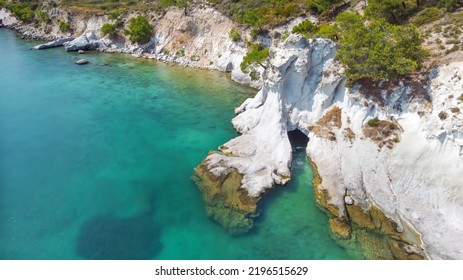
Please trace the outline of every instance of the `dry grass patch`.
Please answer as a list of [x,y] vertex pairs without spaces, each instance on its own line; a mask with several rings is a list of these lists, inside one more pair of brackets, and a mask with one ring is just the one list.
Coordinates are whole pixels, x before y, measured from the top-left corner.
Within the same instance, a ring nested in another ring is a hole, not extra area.
[[399,125],[395,122],[387,120],[380,120],[376,118],[375,119],[371,119],[368,123],[363,126],[363,132],[365,136],[370,139],[374,142],[381,148],[385,146],[391,149],[394,145],[394,143],[400,142],[400,135],[402,131]]
[[337,129],[341,128],[342,124],[341,115],[342,111],[339,107],[335,106],[330,109],[330,110],[326,112],[324,116],[318,120],[315,124],[308,127],[309,130],[319,137],[328,139],[332,141],[336,141],[336,137],[332,129]]

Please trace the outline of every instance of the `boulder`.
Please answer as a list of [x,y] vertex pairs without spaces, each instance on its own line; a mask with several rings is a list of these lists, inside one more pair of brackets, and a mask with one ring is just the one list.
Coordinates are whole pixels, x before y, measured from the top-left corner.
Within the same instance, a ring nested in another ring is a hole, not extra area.
[[53,41],[43,44],[37,45],[31,48],[34,50],[39,50],[51,48],[59,47],[63,46],[64,43],[74,40],[74,38],[63,38]]
[[75,64],[82,65],[87,64],[90,62],[88,60],[84,59],[80,59],[76,61]]
[[85,50],[83,51],[91,50],[95,50],[100,46],[101,42],[98,38],[94,33],[94,32],[91,31],[86,33],[71,41],[67,42],[63,44],[66,51],[74,51]]

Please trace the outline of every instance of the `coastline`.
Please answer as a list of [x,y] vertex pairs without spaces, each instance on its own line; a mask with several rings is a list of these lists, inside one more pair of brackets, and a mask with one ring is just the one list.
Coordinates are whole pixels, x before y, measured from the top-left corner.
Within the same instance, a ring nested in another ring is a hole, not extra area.
[[[346,237],[355,234],[355,224],[366,229],[376,231],[381,231],[389,238],[387,245],[381,244],[376,248],[389,248],[390,252],[389,257],[406,258],[417,258],[425,256],[431,258],[439,258],[440,254],[437,251],[440,245],[434,245],[432,255],[427,255],[426,248],[430,243],[428,239],[423,246],[420,234],[412,230],[408,231],[405,229],[407,224],[412,224],[409,218],[416,214],[420,219],[415,219],[414,223],[421,223],[421,219],[422,213],[417,214],[404,212],[408,219],[403,218],[404,208],[397,202],[392,203],[386,201],[392,197],[396,199],[395,195],[398,190],[405,193],[404,189],[407,184],[398,176],[392,175],[396,181],[405,184],[401,187],[392,186],[390,192],[388,189],[387,176],[391,182],[391,176],[390,168],[395,168],[398,166],[390,166],[384,162],[378,162],[375,170],[381,171],[385,170],[379,179],[375,178],[371,180],[362,174],[363,169],[359,168],[360,175],[356,178],[351,178],[346,174],[350,169],[334,172],[331,179],[327,174],[335,168],[329,167],[325,164],[321,169],[325,172],[323,177],[318,174],[317,181],[325,180],[329,185],[322,189],[327,192],[318,195],[322,198],[328,194],[331,196],[320,199],[320,204],[325,205],[329,212],[335,217],[330,224],[334,233],[342,239],[347,239]],[[358,120],[354,125],[360,126],[355,129],[354,140],[361,144],[365,142],[363,138],[359,142],[355,135],[363,135],[363,121],[376,115],[387,118],[391,115],[402,117],[400,124],[415,119],[414,113],[421,107],[426,107],[425,101],[420,106],[415,103],[404,103],[402,96],[405,96],[407,89],[402,88],[402,92],[395,96],[383,98],[390,103],[387,108],[376,107],[378,104],[373,100],[356,95],[356,91],[349,93],[348,97],[355,101],[348,102],[359,102],[353,105],[356,106],[362,102],[366,102],[367,105],[358,107],[366,107],[354,112],[348,116],[355,117],[355,114],[360,114],[365,118],[361,121]],[[336,150],[345,146],[344,142],[337,141],[342,144],[327,142],[322,136],[318,135],[302,124],[294,126],[307,134],[316,141],[312,148],[306,153],[310,156],[316,158],[316,162],[322,163],[330,158],[315,151],[323,147],[327,149],[333,149],[334,154]],[[172,56],[164,56],[164,54],[151,54],[145,55],[141,54],[137,54],[134,48],[130,54],[146,58],[159,60],[164,62],[178,64],[182,66],[189,67],[221,71],[214,63],[214,66],[200,65],[193,61],[191,64],[182,58],[175,58]],[[286,170],[288,166],[278,164],[276,169],[279,171],[274,173],[269,173],[271,177],[271,183],[265,182],[263,188],[253,192],[251,192],[253,197],[257,197],[264,193],[266,189],[273,187],[275,183],[288,181],[290,176]],[[245,119],[251,115],[245,111],[247,110],[251,111],[264,103],[263,102],[259,105],[247,103],[247,109],[243,110],[247,114],[239,115],[234,123],[238,132],[245,133],[249,131],[249,127],[256,121],[249,117],[250,122],[245,122]],[[369,143],[365,149],[360,149],[360,151],[365,151],[374,155],[377,153],[379,158],[383,159],[392,159],[396,150],[395,146],[404,147],[401,143],[392,146],[392,153],[382,150],[376,151],[378,147]],[[393,103],[399,99],[404,106],[417,106],[418,109],[412,107],[413,112],[413,116],[400,113],[389,109],[393,107]],[[355,201],[359,201],[360,205],[346,205],[345,200],[347,189],[353,193],[352,197],[356,196]],[[313,124],[327,112],[329,111],[329,107],[316,109],[318,115],[305,124]],[[332,179],[337,177],[350,180],[350,185],[342,182],[334,183]],[[240,148],[232,147],[231,151],[227,145],[225,153],[238,154]],[[428,128],[429,137],[436,137],[440,139],[441,132],[430,131]],[[330,132],[335,133],[338,139],[342,139],[342,135],[336,131],[336,128],[328,127]],[[445,132],[443,145],[451,141],[449,137],[453,134]],[[445,197],[442,197],[442,192],[446,190],[435,191],[438,196],[445,201]],[[127,53],[125,47],[114,52]],[[342,82],[336,81],[334,88],[338,88],[339,83],[343,88]],[[435,206],[432,200],[429,205],[440,210],[439,205]],[[420,248],[425,250],[422,255],[415,248]],[[347,218],[354,223],[347,226],[346,219]],[[246,79],[239,80],[234,81],[246,84]],[[368,185],[367,189],[362,185],[365,179]],[[286,62],[277,61],[276,65],[279,66]],[[423,111],[431,116],[432,112],[428,112],[426,108]],[[343,154],[348,158],[352,159],[351,154]],[[414,236],[414,238],[408,239],[403,235],[410,236]],[[352,104],[348,106],[344,104],[345,109],[350,108]],[[333,85],[332,81],[329,81],[325,84]],[[448,121],[441,126],[449,126]],[[442,259],[448,257],[444,252]],[[460,209],[458,205],[454,205],[455,209]],[[238,172],[243,176],[247,175],[242,172]],[[447,209],[443,209],[444,213],[448,213]],[[380,251],[383,249],[374,249],[373,251]],[[232,78],[239,76],[231,74]],[[285,127],[282,131],[291,129]],[[406,247],[412,244],[414,248]],[[454,255],[458,256],[459,252],[455,252]],[[256,100],[263,97],[256,96]],[[447,150],[449,154],[454,151]],[[340,177],[340,173],[346,177]],[[376,198],[373,200],[370,194]],[[403,199],[409,199],[405,195]],[[431,121],[437,123],[433,118]],[[393,164],[398,164],[394,160]],[[314,191],[316,185],[314,181]],[[361,188],[359,191],[355,188]],[[362,237],[364,241],[367,238]],[[377,241],[371,241],[372,244]],[[355,100],[357,97],[360,101]],[[334,95],[338,93],[334,91]],[[449,109],[445,107],[443,110]],[[287,161],[286,157],[283,161]],[[410,202],[408,205],[414,204]],[[420,228],[428,228],[422,226]],[[246,107],[244,103],[242,106]],[[259,99],[256,103],[260,102]],[[427,120],[423,120],[422,123]],[[431,150],[430,154],[433,154]]]
[[[209,7],[199,7],[194,9],[187,15],[180,9],[171,6],[162,17],[148,12],[152,25],[157,27],[149,43],[142,45],[131,43],[128,37],[124,35],[119,35],[113,38],[102,35],[100,30],[104,23],[113,22],[107,15],[89,15],[62,8],[53,8],[50,13],[54,15],[51,23],[45,26],[41,25],[37,27],[32,24],[25,24],[17,20],[5,9],[0,9],[0,19],[3,19],[4,28],[13,29],[22,39],[40,40],[49,42],[63,38],[81,38],[90,33],[94,43],[98,44],[98,51],[106,53],[125,53],[141,58],[157,60],[168,64],[173,63],[181,66],[229,73],[232,80],[256,89],[260,88],[262,80],[252,80],[249,75],[242,72],[239,66],[247,51],[243,41],[234,42],[228,35],[229,29],[236,27],[234,23],[214,9]],[[127,25],[131,18],[135,17],[138,13],[128,13],[118,18]],[[70,23],[70,31],[61,31],[57,25],[60,20]],[[246,35],[250,30],[240,30]]]

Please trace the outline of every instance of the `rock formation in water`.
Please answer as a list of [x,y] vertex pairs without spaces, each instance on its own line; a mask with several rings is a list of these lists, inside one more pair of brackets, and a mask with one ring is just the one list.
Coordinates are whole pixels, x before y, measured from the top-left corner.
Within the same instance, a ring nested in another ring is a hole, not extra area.
[[31,48],[34,50],[40,50],[52,48],[59,47],[63,46],[64,43],[69,42],[74,40],[74,38],[61,38],[63,39],[58,39],[44,44],[40,44],[33,47]]
[[99,48],[103,44],[95,34],[94,32],[90,31],[83,34],[77,38],[73,40],[65,42],[63,45],[66,51],[77,51],[82,50],[86,51],[91,50],[95,50]]
[[[231,121],[241,135],[222,145],[218,152],[210,153],[197,169],[198,180],[206,197],[213,197],[221,202],[206,200],[209,215],[233,231],[237,224],[225,222],[232,211],[248,217],[240,227],[252,227],[251,219],[256,213],[255,208],[241,207],[250,197],[255,204],[264,192],[275,185],[287,182],[290,177],[291,149],[287,135],[288,131],[298,129],[310,137],[307,150],[316,172],[314,183],[317,201],[329,214],[332,233],[340,239],[354,238],[352,229],[361,228],[384,235],[384,244],[375,251],[385,251],[369,257],[382,258],[463,258],[463,225],[461,217],[463,210],[462,185],[463,157],[463,105],[460,99],[463,92],[463,63],[454,63],[434,69],[430,74],[400,80],[347,87],[342,66],[334,60],[335,46],[331,41],[322,39],[309,40],[300,36],[291,35],[284,43],[271,48],[270,66],[264,74],[264,85],[255,98],[247,100],[236,110],[237,116]],[[243,179],[229,181],[226,189],[238,191],[246,196],[223,190],[219,183],[232,176]],[[205,178],[220,178],[212,184],[204,184]],[[229,196],[236,198],[230,202]]]

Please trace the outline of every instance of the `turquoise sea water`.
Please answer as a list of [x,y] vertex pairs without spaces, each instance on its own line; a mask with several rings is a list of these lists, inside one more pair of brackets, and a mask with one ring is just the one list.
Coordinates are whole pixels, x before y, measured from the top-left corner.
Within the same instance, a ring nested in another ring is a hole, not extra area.
[[[302,149],[295,151],[292,183],[269,193],[261,203],[262,213],[252,231],[244,236],[232,237],[207,217],[200,193],[192,181],[193,168],[212,150],[236,135],[230,123],[234,108],[255,92],[232,82],[220,73],[180,68],[120,55],[84,54],[66,53],[61,48],[41,51],[28,51],[34,42],[19,40],[10,30],[0,29],[0,259],[338,259],[355,258],[356,254],[349,254],[329,237],[326,216],[314,205],[311,183],[311,171]],[[90,65],[78,66],[73,63],[78,57],[90,60]]]

